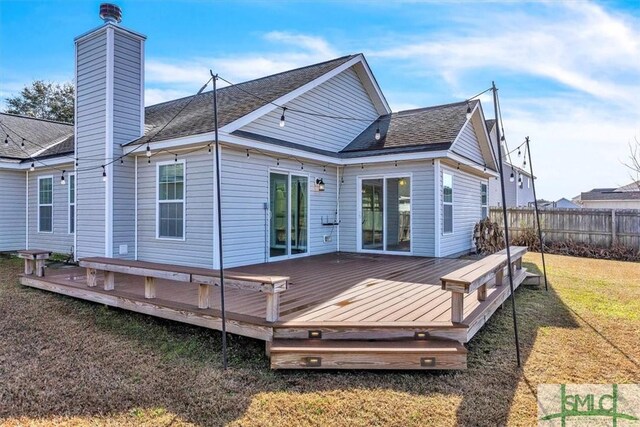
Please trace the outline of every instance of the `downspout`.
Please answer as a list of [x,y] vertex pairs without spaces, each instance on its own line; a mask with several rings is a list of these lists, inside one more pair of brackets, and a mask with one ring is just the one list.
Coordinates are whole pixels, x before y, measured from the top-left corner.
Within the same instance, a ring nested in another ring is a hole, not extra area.
[[134,219],[134,259],[138,261],[138,158],[137,154],[134,158]]
[[26,249],[29,249],[29,225],[30,227],[29,220],[29,170],[27,170],[26,173],[26,228],[25,226],[26,232],[25,241]]
[[341,188],[340,173],[340,166],[336,166],[336,216],[335,220],[336,226],[335,224],[336,230],[336,248],[337,252],[340,252],[340,192]]

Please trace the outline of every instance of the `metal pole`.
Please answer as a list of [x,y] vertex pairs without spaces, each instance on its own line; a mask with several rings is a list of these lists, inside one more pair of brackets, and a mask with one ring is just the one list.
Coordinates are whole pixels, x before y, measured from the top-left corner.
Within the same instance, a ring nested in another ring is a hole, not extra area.
[[531,173],[531,179],[533,191],[535,211],[538,230],[543,267],[543,271],[545,283],[545,290],[548,291],[547,275],[546,271],[546,267],[544,255],[544,245],[542,237],[541,225],[539,216],[539,212],[536,193],[535,181],[533,169],[532,164],[530,147],[529,142],[529,136],[525,137],[526,144],[526,148],[528,155],[529,162],[529,166]]
[[[504,175],[503,168],[499,167],[501,187],[502,206],[503,212],[507,259],[508,263],[507,265],[511,295],[510,296],[512,304],[512,311],[517,363],[519,368],[521,365],[521,361],[516,312],[516,305],[514,291],[513,276],[511,260],[511,255],[509,243],[509,236],[507,218],[506,198],[504,184]],[[496,120],[496,132],[498,155],[498,160],[502,165],[502,155],[499,116],[498,117],[497,96],[497,89],[494,82],[492,82],[493,99],[494,107],[494,112]]]
[[223,365],[223,369],[227,370],[227,347],[225,307],[224,284],[223,244],[222,237],[222,226],[221,191],[221,179],[220,168],[221,164],[220,155],[220,147],[219,143],[218,126],[217,95],[217,81],[218,77],[210,69],[210,73],[213,80],[214,125],[215,143],[215,164],[216,178],[217,200],[217,223],[219,236],[218,241],[219,261],[220,283],[221,312],[222,332]]

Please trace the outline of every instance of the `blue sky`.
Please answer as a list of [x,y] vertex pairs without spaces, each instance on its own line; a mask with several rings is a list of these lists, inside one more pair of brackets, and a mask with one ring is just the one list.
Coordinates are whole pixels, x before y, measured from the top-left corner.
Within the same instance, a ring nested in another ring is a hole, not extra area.
[[[459,101],[488,88],[494,79],[499,88],[507,141],[512,149],[530,135],[540,197],[551,198],[570,197],[592,188],[624,185],[632,178],[622,164],[628,156],[628,144],[640,135],[640,2],[484,2],[480,3],[403,1],[367,2],[363,1],[303,2],[276,1],[232,2],[192,1],[170,2],[125,0],[116,2],[123,10],[122,25],[146,35],[146,99],[149,104],[192,94],[207,80],[209,68],[231,81],[241,81],[351,53],[363,52],[394,111]],[[59,82],[73,80],[73,38],[101,24],[97,11],[100,1],[0,1],[0,104],[35,79]],[[490,97],[481,97],[487,118],[493,117]],[[515,165],[523,161],[514,156]]]

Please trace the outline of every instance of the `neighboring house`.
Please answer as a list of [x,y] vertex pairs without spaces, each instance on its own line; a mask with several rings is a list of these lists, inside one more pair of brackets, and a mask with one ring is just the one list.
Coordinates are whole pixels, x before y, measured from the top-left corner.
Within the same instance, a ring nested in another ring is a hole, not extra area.
[[574,200],[585,208],[623,209],[640,209],[640,181],[636,181],[621,187],[615,188],[596,188],[587,192],[583,192]]
[[[497,168],[479,100],[392,113],[363,55],[356,54],[218,89],[223,242],[225,266],[230,267],[339,251],[446,257],[471,251],[473,225],[487,213],[488,180],[494,181]],[[0,212],[1,250],[39,248],[68,253],[73,246],[75,257],[102,256],[218,268],[218,233],[215,200],[213,95],[211,91],[144,108],[144,36],[111,22],[76,38],[76,121],[75,126],[4,114],[0,115],[1,130],[9,142],[0,144],[0,184],[4,190]],[[466,113],[469,104],[473,111],[468,119]]]
[[[560,200],[554,201],[538,200],[538,208],[552,208],[575,209],[580,209],[581,206],[565,198],[561,198]],[[533,206],[533,204],[530,205]]]
[[[502,146],[504,172],[503,183],[505,190],[506,207],[525,207],[534,202],[532,175],[524,169],[509,163],[506,149],[504,143]],[[502,198],[499,178],[489,180],[489,205],[493,207],[498,206],[502,206]],[[491,119],[486,121],[487,128],[491,139],[493,150],[497,158],[497,144],[495,120]],[[510,158],[517,157],[517,153],[512,153]],[[524,155],[524,149],[520,152]]]

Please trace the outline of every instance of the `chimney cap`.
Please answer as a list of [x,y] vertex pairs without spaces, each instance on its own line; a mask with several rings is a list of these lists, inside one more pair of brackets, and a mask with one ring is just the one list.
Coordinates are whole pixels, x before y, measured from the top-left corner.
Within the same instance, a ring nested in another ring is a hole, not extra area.
[[120,23],[122,19],[122,14],[121,9],[117,5],[113,4],[105,3],[100,4],[100,18],[106,23]]

